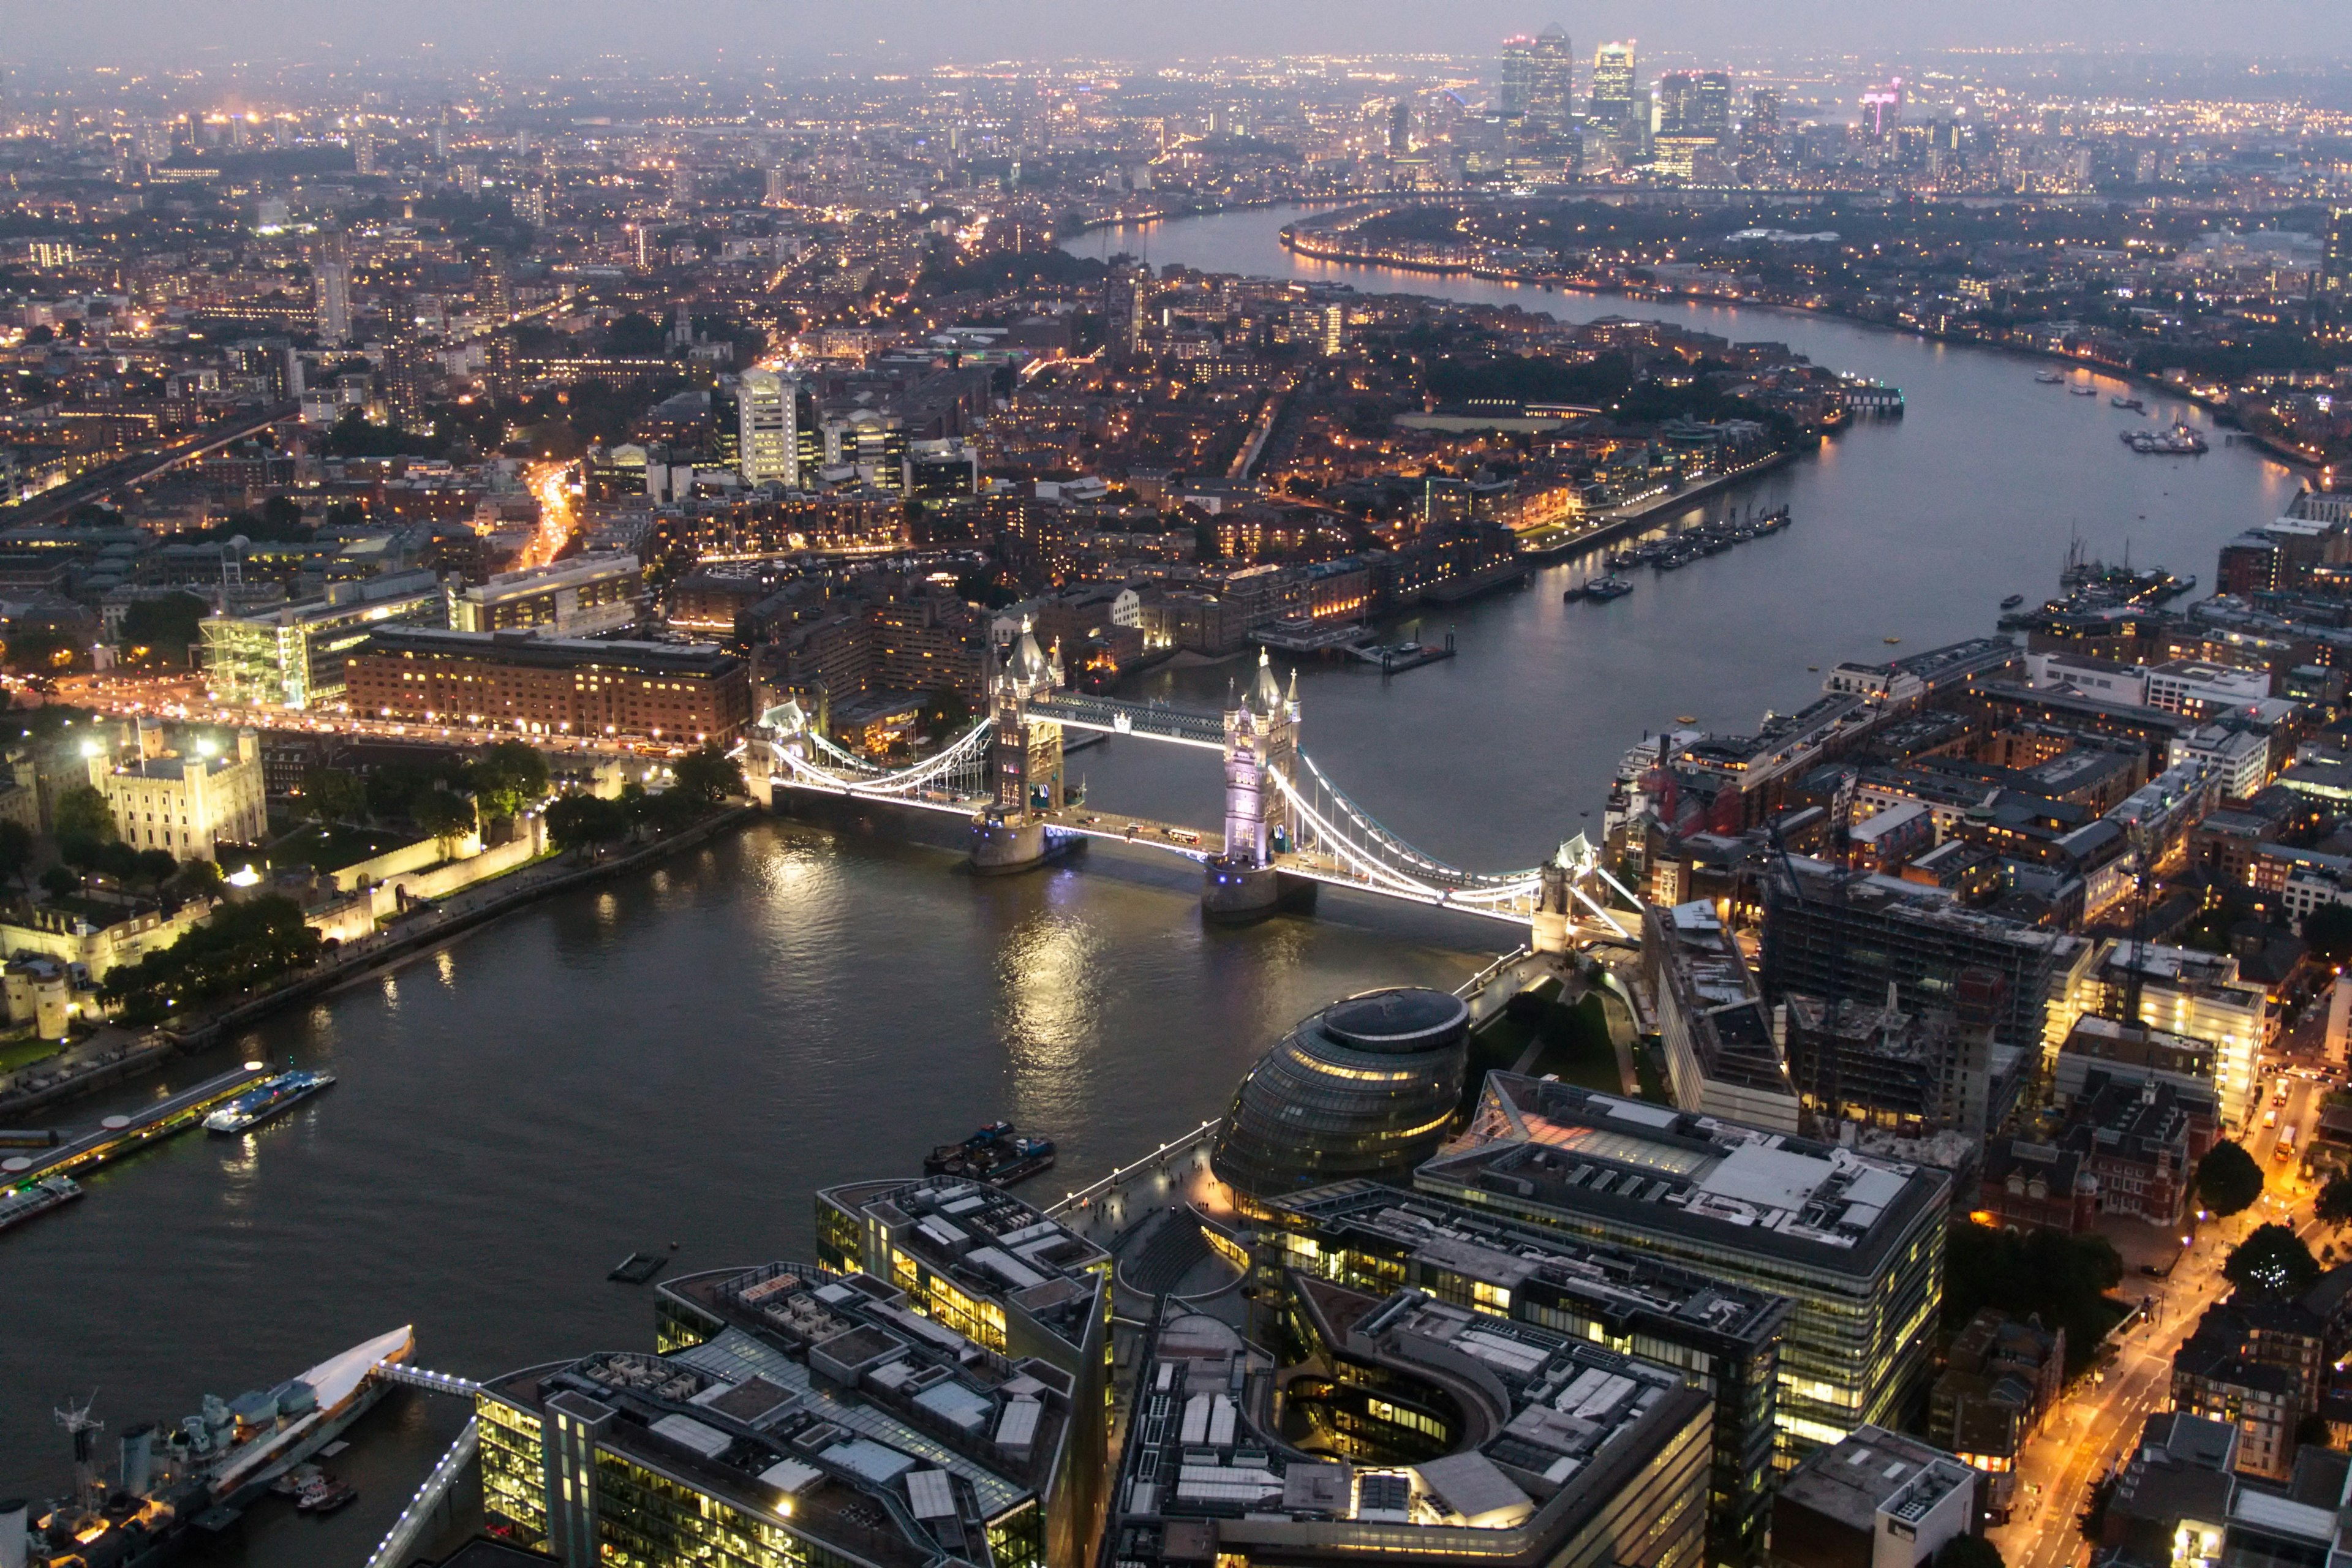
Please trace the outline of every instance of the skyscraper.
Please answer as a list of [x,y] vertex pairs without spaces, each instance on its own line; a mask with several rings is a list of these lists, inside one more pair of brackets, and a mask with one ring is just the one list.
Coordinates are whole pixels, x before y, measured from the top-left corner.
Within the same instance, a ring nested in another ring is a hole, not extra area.
[[2352,206],[2334,208],[2327,223],[2321,276],[2321,291],[2336,296],[2352,295]]
[[1604,43],[1596,51],[1587,117],[1604,133],[1618,133],[1633,115],[1636,70],[1635,41]]
[[1658,134],[1680,137],[1712,137],[1727,141],[1731,131],[1731,87],[1727,70],[1683,70],[1663,73],[1656,82]]
[[1898,76],[1883,86],[1875,86],[1865,90],[1861,99],[1863,133],[1867,140],[1874,142],[1885,141],[1893,136],[1901,121],[1904,105],[1904,83]]
[[1527,120],[1545,131],[1558,134],[1570,128],[1573,116],[1573,57],[1570,38],[1557,25],[1546,28],[1538,36],[1533,46],[1528,95],[1524,112]]
[[1729,72],[1725,70],[1703,70],[1696,73],[1691,105],[1690,134],[1713,136],[1727,142],[1732,132],[1732,85]]
[[798,382],[768,370],[750,370],[741,376],[739,390],[739,468],[745,484],[755,487],[773,481],[793,489],[798,484],[800,446],[797,428]]
[[1507,121],[1517,121],[1524,116],[1534,89],[1536,39],[1525,35],[1514,35],[1502,42],[1496,110]]

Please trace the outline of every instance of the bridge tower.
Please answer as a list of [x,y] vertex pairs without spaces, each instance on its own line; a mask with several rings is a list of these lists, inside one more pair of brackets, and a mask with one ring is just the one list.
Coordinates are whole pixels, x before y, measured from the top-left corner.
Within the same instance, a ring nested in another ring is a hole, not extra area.
[[1559,954],[1569,952],[1573,921],[1570,905],[1570,868],[1568,862],[1568,846],[1563,846],[1560,851],[1546,860],[1540,868],[1540,882],[1535,910],[1531,918],[1530,950],[1538,953]]
[[1247,692],[1229,701],[1224,713],[1223,764],[1225,794],[1223,852],[1208,862],[1203,887],[1203,908],[1212,918],[1246,920],[1270,912],[1280,897],[1275,855],[1292,847],[1297,830],[1290,804],[1276,781],[1291,779],[1297,760],[1299,714],[1294,670],[1290,690],[1286,696],[1271,669],[1268,655],[1262,648],[1255,678]]
[[1065,804],[1065,773],[1062,726],[1030,714],[1030,700],[1064,683],[1057,653],[1050,659],[1040,647],[1026,619],[1008,659],[1000,663],[991,648],[987,677],[991,720],[990,763],[992,798],[972,828],[972,859],[975,869],[991,874],[1024,870],[1044,862],[1048,853],[1044,816]]

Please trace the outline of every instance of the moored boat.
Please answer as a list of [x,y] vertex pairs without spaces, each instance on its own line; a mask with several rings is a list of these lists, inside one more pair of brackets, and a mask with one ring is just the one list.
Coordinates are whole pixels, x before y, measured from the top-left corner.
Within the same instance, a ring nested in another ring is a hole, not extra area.
[[1011,1122],[1000,1121],[985,1125],[962,1142],[936,1146],[923,1163],[926,1175],[954,1175],[1005,1186],[1051,1168],[1055,1160],[1057,1147],[1051,1139],[1020,1136]]
[[243,1131],[291,1108],[295,1104],[337,1081],[333,1074],[296,1069],[278,1076],[233,1099],[207,1116],[204,1124],[208,1131],[226,1134]]

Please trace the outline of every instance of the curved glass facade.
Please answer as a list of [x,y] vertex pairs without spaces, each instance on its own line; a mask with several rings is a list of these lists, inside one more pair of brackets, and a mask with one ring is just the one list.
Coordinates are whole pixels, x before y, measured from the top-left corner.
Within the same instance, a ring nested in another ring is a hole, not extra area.
[[1212,1151],[1212,1167],[1218,1178],[1248,1197],[1265,1197],[1352,1177],[1404,1182],[1416,1165],[1434,1152],[1461,1102],[1469,1010],[1461,998],[1423,988],[1393,988],[1351,997],[1309,1016],[1264,1056],[1245,1078]]

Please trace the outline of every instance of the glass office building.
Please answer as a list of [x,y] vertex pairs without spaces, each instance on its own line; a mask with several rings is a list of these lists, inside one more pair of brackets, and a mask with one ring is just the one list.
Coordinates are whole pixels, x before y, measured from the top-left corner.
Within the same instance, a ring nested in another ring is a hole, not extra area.
[[1940,1300],[1950,1178],[1939,1169],[1861,1156],[1844,1149],[1519,1074],[1489,1072],[1467,1132],[1450,1151],[1415,1172],[1414,1186],[1473,1208],[1681,1264],[1727,1282],[1788,1298],[1792,1306],[1780,1354],[1777,1415],[1781,1466],[1870,1422],[1894,1423],[1930,1367],[1932,1334]]
[[1707,1552],[1709,1564],[1759,1563],[1765,1551],[1775,1449],[1779,1354],[1791,1309],[1788,1300],[1632,1252],[1591,1245],[1433,1196],[1354,1181],[1271,1202],[1272,1223],[1258,1227],[1256,1282],[1260,1305],[1286,1301],[1296,1272],[1375,1294],[1410,1288],[1483,1315],[1526,1322],[1674,1369],[1714,1403]]

